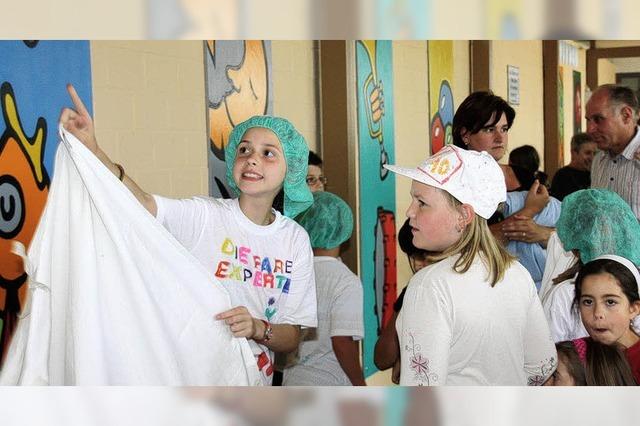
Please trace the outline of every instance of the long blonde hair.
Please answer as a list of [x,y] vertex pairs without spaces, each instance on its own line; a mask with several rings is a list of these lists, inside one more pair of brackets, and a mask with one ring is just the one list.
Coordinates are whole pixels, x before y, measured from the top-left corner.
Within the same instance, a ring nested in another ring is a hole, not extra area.
[[[456,272],[461,273],[467,272],[470,268],[477,255],[479,255],[488,269],[490,282],[492,287],[497,283],[503,279],[506,271],[516,259],[497,240],[493,235],[490,230],[486,219],[474,214],[471,223],[465,227],[459,240],[450,247],[441,253],[427,257],[429,261],[436,262],[458,254],[460,255],[453,267]],[[457,210],[461,207],[462,203],[445,191],[439,189],[445,196],[445,197],[452,207]]]

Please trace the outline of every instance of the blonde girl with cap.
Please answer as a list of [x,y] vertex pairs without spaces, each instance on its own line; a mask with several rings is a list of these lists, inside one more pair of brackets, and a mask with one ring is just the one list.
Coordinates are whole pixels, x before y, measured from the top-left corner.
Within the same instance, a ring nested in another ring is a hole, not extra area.
[[397,319],[397,327],[400,343],[402,369],[400,385],[538,385],[544,383],[556,368],[557,358],[534,283],[528,273],[500,244],[489,231],[487,221],[507,196],[504,177],[496,161],[486,152],[468,151],[449,145],[414,169],[386,166],[392,171],[412,179],[411,203],[406,213],[412,228],[414,245],[419,248],[441,253],[431,258],[435,263],[417,272],[409,283],[403,307]]
[[[235,308],[215,315],[216,319],[227,323],[234,336],[247,338],[255,356],[264,384],[272,384],[274,352],[290,352],[298,346],[301,327],[315,327],[317,323],[313,256],[307,232],[291,218],[310,207],[314,201],[305,180],[307,171],[308,149],[305,141],[289,121],[279,117],[255,116],[236,126],[230,135],[225,152],[228,184],[238,197],[233,199],[216,199],[205,197],[175,200],[146,193],[126,174],[121,166],[113,163],[98,146],[92,119],[73,87],[69,85],[68,90],[76,109],[64,108],[60,118],[61,124],[93,152],[127,187],[146,209],[153,215],[201,262],[210,270],[217,281],[227,289]],[[272,207],[277,204],[282,204],[283,214]]]

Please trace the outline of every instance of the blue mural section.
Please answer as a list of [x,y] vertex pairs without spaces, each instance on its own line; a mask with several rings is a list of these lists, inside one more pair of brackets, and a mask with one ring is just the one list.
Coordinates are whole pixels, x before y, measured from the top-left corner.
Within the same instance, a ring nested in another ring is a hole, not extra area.
[[0,146],[0,357],[4,356],[17,322],[17,316],[25,303],[27,278],[21,258],[12,253],[12,244],[17,241],[28,248],[45,205],[52,176],[54,159],[58,141],[57,126],[62,107],[72,105],[66,89],[67,83],[72,83],[89,108],[91,108],[91,75],[89,41],[0,41]]
[[373,350],[381,329],[392,314],[392,305],[396,295],[396,264],[395,223],[395,176],[382,166],[394,163],[394,125],[393,100],[392,46],[390,41],[356,41],[357,105],[360,196],[360,248],[361,279],[364,287],[364,311],[365,337],[363,343],[363,367],[366,378],[378,371],[373,362]]
[[[0,41],[0,82],[10,82],[20,111],[20,115],[26,134],[33,134],[38,118],[43,117],[47,124],[47,137],[45,142],[44,165],[51,177],[53,173],[53,163],[57,142],[57,124],[62,107],[72,106],[66,88],[66,83],[72,83],[88,109],[92,113],[90,49],[90,41]],[[6,124],[0,120],[0,133],[4,130]]]

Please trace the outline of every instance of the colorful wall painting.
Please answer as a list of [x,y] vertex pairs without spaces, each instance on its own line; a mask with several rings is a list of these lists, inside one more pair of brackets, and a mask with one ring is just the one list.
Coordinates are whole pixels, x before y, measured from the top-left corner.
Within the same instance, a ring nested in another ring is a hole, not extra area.
[[88,41],[0,41],[0,105],[2,116],[0,123],[0,336],[0,353],[4,354],[17,321],[17,316],[26,299],[26,277],[21,259],[11,252],[12,242],[17,241],[28,246],[34,233],[44,206],[53,172],[53,163],[58,141],[57,126],[61,108],[72,105],[65,87],[67,83],[72,83],[90,110],[92,105],[91,90],[91,67]]
[[573,133],[574,135],[578,133],[582,132],[582,109],[583,101],[581,79],[581,72],[574,70],[573,74]]
[[228,198],[232,195],[226,183],[226,170],[224,152],[231,130],[238,124],[255,115],[272,114],[272,103],[271,54],[269,41],[206,41],[205,45],[206,75],[206,87],[208,111],[209,173],[209,192],[211,196]]
[[392,69],[392,43],[388,41],[356,41],[356,78],[360,197],[360,275],[364,288],[364,312],[365,334],[363,345],[363,365],[365,378],[378,371],[373,362],[373,351],[380,331],[392,315],[397,286],[396,259],[395,176],[384,168],[384,164],[393,164],[394,152],[393,76]]
[[429,82],[430,136],[431,154],[435,154],[446,145],[453,143],[452,132],[452,123],[455,110],[452,85],[453,77],[453,41],[428,41]]

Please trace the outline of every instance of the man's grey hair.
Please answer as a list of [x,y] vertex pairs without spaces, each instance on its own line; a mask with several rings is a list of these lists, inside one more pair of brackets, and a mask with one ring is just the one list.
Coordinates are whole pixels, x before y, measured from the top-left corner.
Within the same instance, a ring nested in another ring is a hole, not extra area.
[[626,106],[630,107],[632,110],[634,122],[638,120],[640,109],[638,98],[632,89],[626,86],[611,84],[606,84],[598,87],[598,91],[602,90],[606,92],[608,96],[610,104],[615,107]]

